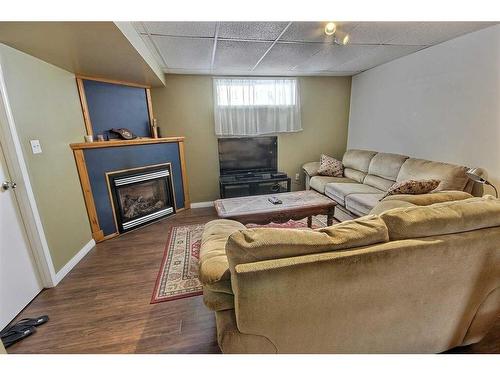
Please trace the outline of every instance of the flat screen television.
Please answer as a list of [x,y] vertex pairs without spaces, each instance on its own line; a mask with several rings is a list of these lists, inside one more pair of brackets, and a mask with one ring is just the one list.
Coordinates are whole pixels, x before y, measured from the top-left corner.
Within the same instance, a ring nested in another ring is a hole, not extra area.
[[277,136],[269,136],[267,137],[224,138],[219,138],[218,142],[219,158],[220,174],[223,175],[243,173],[270,172],[277,172]]

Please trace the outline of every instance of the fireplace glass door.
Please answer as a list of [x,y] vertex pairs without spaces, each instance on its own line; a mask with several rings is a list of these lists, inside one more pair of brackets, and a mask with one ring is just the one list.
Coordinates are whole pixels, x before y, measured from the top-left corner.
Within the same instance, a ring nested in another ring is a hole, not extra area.
[[132,170],[128,172],[121,172],[108,175],[116,219],[120,232],[126,231],[168,215],[174,213],[174,209],[171,178],[169,165],[159,169],[157,167],[151,168],[141,168],[140,171],[136,170]]

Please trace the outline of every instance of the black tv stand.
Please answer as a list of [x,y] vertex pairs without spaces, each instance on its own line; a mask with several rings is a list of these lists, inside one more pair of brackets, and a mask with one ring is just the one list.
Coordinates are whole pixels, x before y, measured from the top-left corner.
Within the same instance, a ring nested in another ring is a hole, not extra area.
[[255,195],[260,195],[285,192],[291,191],[291,180],[286,173],[274,171],[272,172],[250,172],[234,174],[221,175],[219,181],[221,198],[228,198]]

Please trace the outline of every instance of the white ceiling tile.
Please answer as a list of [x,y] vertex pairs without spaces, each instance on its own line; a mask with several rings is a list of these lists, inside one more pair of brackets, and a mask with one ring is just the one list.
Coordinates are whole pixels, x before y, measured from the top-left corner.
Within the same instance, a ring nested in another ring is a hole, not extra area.
[[286,71],[304,62],[317,52],[324,48],[324,44],[314,43],[315,44],[307,43],[295,43],[291,44],[287,43],[277,43],[263,59],[256,69],[256,71],[270,71],[274,72],[278,70]]
[[492,23],[482,22],[414,22],[406,24],[400,33],[387,41],[392,44],[417,45],[431,45],[436,44],[479,29],[492,25]]
[[379,45],[375,46],[365,53],[358,54],[356,57],[347,61],[339,67],[340,70],[349,71],[363,71],[384,63],[417,51],[426,47],[422,46],[413,46],[391,45]]
[[295,68],[298,71],[336,71],[341,69],[339,68],[349,61],[354,60],[360,56],[371,52],[376,46],[363,46],[349,45],[345,46],[331,45],[326,45],[322,50]]
[[215,58],[214,69],[235,68],[249,70],[255,65],[272,43],[264,42],[252,42],[230,41],[218,41]]
[[355,44],[383,44],[394,38],[402,33],[404,33],[408,26],[412,22],[359,22],[351,28],[346,28],[350,38],[350,43]]
[[270,40],[275,40],[284,29],[289,22],[221,22],[218,35],[221,38],[241,39]]
[[198,37],[214,37],[216,25],[216,22],[143,22],[149,32],[153,34],[171,36]]
[[152,36],[166,62],[168,68],[201,69],[209,69],[211,64],[211,58],[214,40],[212,39],[198,39],[160,36]]

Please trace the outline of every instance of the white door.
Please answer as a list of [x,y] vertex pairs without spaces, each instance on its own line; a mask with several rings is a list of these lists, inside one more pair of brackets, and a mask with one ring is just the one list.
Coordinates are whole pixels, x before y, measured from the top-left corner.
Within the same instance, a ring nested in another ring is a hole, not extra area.
[[0,143],[0,331],[42,290],[42,284],[32,254],[31,249],[17,202],[14,189],[10,186],[6,189],[1,185],[5,182],[11,182],[5,161],[4,155]]

